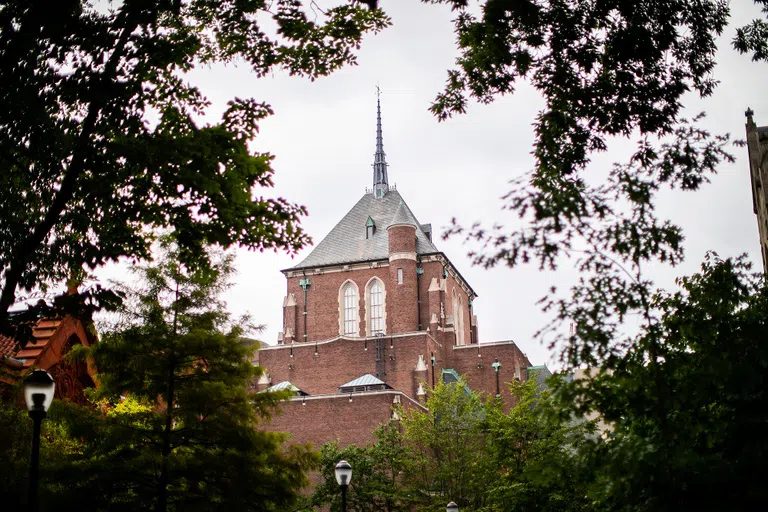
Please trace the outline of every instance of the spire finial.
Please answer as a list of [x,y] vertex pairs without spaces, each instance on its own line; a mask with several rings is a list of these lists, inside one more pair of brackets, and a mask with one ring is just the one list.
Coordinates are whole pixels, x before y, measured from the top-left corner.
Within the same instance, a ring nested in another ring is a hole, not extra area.
[[383,197],[388,191],[388,186],[387,165],[383,148],[383,142],[381,116],[380,97],[381,91],[378,85],[376,86],[377,96],[377,122],[376,151],[374,157],[373,172],[373,189],[374,197],[379,198]]

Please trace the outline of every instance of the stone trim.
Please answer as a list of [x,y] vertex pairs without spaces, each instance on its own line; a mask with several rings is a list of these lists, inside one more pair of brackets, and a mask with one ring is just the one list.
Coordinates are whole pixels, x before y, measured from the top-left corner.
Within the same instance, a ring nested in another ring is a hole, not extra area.
[[389,262],[392,262],[396,260],[410,260],[417,261],[417,256],[415,252],[395,252],[390,254],[389,258]]
[[[272,345],[261,346],[258,351],[280,350],[293,348],[294,350],[302,348],[312,348],[316,346],[337,342],[335,341],[356,341],[354,342],[369,340],[367,341],[377,340],[376,336],[357,337],[343,336],[337,336],[331,339],[323,341],[301,342],[297,342],[292,344]],[[429,337],[441,348],[442,344],[432,337],[428,331],[415,331],[409,333],[387,334],[384,337],[393,339],[414,337],[419,336]],[[478,345],[471,345],[476,348]]]
[[290,402],[300,402],[314,400],[337,399],[342,399],[349,400],[350,393],[351,394],[353,398],[358,397],[381,395],[393,395],[405,398],[424,411],[428,411],[428,409],[422,404],[401,391],[393,390],[385,390],[381,391],[356,392],[348,393],[342,393],[319,395],[295,396],[290,398]]
[[347,262],[318,267],[293,270],[286,269],[281,271],[287,278],[302,276],[306,273],[312,273],[309,275],[315,275],[320,274],[351,271],[363,269],[378,268],[388,267],[389,263],[387,259],[378,259],[376,260],[368,260],[360,262]]
[[357,334],[359,337],[360,329],[360,298],[359,287],[356,282],[350,279],[347,279],[340,285],[337,297],[338,303],[338,323],[339,329],[338,331],[340,336],[345,336],[344,329],[344,309],[345,303],[343,293],[347,284],[350,283],[354,286],[357,299]]
[[515,342],[511,340],[504,341],[486,342],[470,344],[461,346],[454,346],[453,349],[456,350],[472,348],[477,349],[478,347],[481,348],[488,346],[512,345],[516,346]]

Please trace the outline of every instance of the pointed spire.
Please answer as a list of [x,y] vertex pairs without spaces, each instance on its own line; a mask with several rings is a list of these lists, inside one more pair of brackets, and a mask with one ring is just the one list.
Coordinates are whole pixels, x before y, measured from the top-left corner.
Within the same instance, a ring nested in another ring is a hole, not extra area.
[[377,85],[377,127],[376,150],[374,157],[373,172],[373,189],[374,197],[379,198],[383,197],[389,190],[388,184],[387,165],[383,148],[383,142],[381,118],[380,95],[380,90]]

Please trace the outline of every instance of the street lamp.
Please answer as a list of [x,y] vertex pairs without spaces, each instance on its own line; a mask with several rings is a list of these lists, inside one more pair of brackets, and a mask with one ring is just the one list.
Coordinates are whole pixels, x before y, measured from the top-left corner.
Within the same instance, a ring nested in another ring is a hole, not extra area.
[[352,477],[352,467],[347,461],[342,460],[335,466],[335,475],[337,482],[341,488],[342,502],[341,512],[346,512],[346,497],[347,489]]
[[458,512],[459,508],[457,504],[454,502],[452,501],[448,503],[446,509],[447,512]]
[[23,384],[25,401],[31,418],[33,422],[33,433],[31,459],[29,475],[29,489],[28,500],[29,510],[34,512],[38,510],[38,500],[37,491],[38,487],[39,457],[41,422],[46,415],[53,398],[55,389],[55,382],[49,373],[43,370],[33,370],[25,379]]

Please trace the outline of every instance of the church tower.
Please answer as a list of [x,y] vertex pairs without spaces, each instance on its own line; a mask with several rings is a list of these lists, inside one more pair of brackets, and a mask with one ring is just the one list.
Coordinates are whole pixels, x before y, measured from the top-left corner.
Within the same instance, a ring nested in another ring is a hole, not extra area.
[[[259,384],[260,389],[291,389],[297,394],[281,415],[274,420],[272,429],[291,431],[297,441],[319,443],[338,438],[342,444],[371,442],[376,427],[392,418],[392,404],[422,408],[426,391],[440,380],[456,380],[460,374],[474,391],[500,395],[509,408],[515,401],[503,383],[526,378],[530,362],[513,341],[478,343],[477,319],[471,308],[477,295],[450,260],[433,242],[431,224],[421,224],[395,186],[389,184],[388,167],[383,147],[381,100],[377,98],[375,152],[373,162],[373,185],[300,263],[282,271],[288,284],[283,304],[283,328],[276,345],[261,348],[258,361],[269,373]],[[336,432],[336,416],[354,414],[358,422],[346,432]]]

